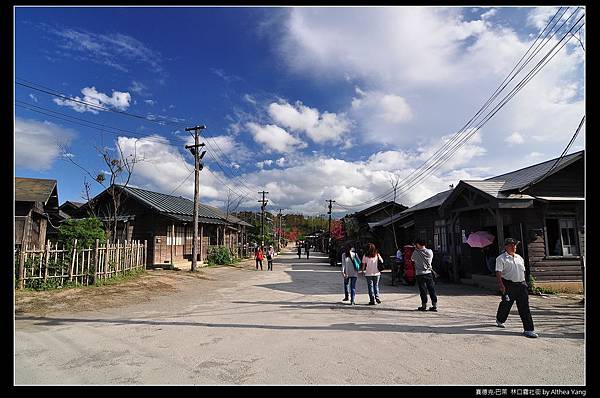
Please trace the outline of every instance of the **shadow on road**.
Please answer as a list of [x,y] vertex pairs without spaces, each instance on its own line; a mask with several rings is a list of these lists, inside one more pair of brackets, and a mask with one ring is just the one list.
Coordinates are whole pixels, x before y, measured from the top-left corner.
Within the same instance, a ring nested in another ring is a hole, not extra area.
[[[299,259],[289,253],[285,253],[277,257],[274,262],[274,268],[277,272],[278,267],[285,266],[285,270],[279,269],[290,277],[290,282],[259,284],[260,287],[293,293],[306,294],[343,294],[343,280],[339,266],[329,266],[327,254],[318,252],[307,259],[303,257]],[[495,292],[468,285],[453,284],[443,280],[436,280],[436,292],[441,296],[470,296],[495,295]],[[386,270],[382,272],[379,286],[381,294],[392,293],[418,294],[418,286],[397,285],[391,285],[391,270]],[[366,280],[361,274],[357,282],[358,294],[367,293]],[[315,283],[315,276],[310,273],[315,273],[320,276]]]
[[[104,324],[127,325],[170,326],[180,327],[191,326],[196,327],[219,328],[262,329],[278,330],[335,331],[391,332],[410,333],[448,334],[513,336],[521,336],[520,332],[504,330],[500,330],[488,323],[467,324],[437,326],[394,324],[360,323],[337,323],[329,325],[307,326],[279,325],[244,324],[229,323],[183,322],[127,319],[93,319],[37,317],[29,316],[23,317],[17,316],[15,320],[22,320],[37,321],[35,325],[48,326],[61,326],[76,323],[99,323]],[[543,333],[543,338],[553,338],[584,339],[583,333]]]

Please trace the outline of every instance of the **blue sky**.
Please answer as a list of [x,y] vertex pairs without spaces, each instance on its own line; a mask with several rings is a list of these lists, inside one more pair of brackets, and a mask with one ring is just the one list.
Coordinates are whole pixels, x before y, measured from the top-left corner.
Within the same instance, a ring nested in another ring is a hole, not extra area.
[[[15,176],[57,179],[60,201],[81,201],[85,173],[63,154],[93,174],[108,170],[96,148],[106,148],[116,155],[117,144],[126,154],[135,153],[143,160],[135,165],[131,185],[192,198],[193,194],[193,159],[184,147],[192,139],[183,129],[200,123],[209,127],[202,133],[208,151],[201,177],[201,201],[222,207],[230,189],[243,198],[242,208],[255,209],[259,190],[268,190],[271,209],[317,214],[326,212],[326,198],[338,201],[337,215],[365,207],[370,199],[389,191],[394,177],[405,183],[434,152],[466,123],[510,71],[557,9],[553,7],[540,8],[334,7],[267,8],[251,7],[16,7],[15,18],[15,94]],[[557,157],[568,143],[584,113],[584,51],[574,37],[538,75],[434,173],[415,178],[397,201],[410,206],[462,180],[486,178]],[[28,81],[62,95],[153,120],[146,120],[98,110],[23,86]],[[72,123],[73,117],[119,129],[113,133]],[[583,130],[570,152],[585,148]],[[105,189],[91,180],[93,195]],[[563,21],[574,11],[566,11]]]

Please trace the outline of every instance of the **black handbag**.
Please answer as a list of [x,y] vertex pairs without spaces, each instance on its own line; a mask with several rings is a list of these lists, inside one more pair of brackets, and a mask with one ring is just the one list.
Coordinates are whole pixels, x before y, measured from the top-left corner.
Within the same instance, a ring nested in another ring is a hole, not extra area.
[[385,269],[383,261],[381,261],[380,257],[378,254],[378,259],[377,268],[379,272],[383,271]]

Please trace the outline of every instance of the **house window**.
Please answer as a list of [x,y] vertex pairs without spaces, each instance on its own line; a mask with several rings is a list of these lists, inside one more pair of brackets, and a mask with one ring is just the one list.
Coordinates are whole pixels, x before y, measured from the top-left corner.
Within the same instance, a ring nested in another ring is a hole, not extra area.
[[546,219],[547,237],[547,248],[549,256],[575,256],[579,255],[579,252],[577,244],[577,235],[575,218],[560,218],[558,219]]
[[185,228],[184,226],[178,226],[180,225],[176,226],[175,227],[175,235],[173,238],[173,230],[172,226],[167,226],[167,230],[166,237],[167,237],[166,242],[167,245],[183,245],[183,243]]
[[445,220],[436,220],[434,224],[434,250],[440,252],[447,253],[448,249],[447,240],[447,229],[446,225]]

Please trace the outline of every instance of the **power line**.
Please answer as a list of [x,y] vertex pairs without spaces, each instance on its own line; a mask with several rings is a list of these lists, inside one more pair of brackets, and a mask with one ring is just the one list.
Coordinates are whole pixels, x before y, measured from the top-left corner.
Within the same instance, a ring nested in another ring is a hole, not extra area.
[[[97,109],[109,112],[113,112],[118,114],[132,117],[148,121],[162,125],[168,124],[179,128],[183,128],[183,124],[171,122],[166,122],[140,115],[131,113],[131,112],[120,111],[86,101],[76,99],[68,97],[53,89],[47,87],[40,84],[31,82],[21,78],[17,78],[17,79],[27,83],[15,82],[18,85],[28,88],[70,101],[78,103]],[[216,156],[212,156],[213,159],[223,171],[227,175]],[[240,183],[248,189],[248,193],[251,192],[249,187],[242,182]],[[231,174],[236,174],[233,170]],[[215,145],[218,146],[218,145],[215,140]],[[128,133],[134,134],[132,131]],[[47,110],[53,112],[53,111]]]
[[[534,76],[549,60],[539,68],[540,63],[544,61],[552,52],[556,47],[577,25],[583,16],[574,24],[570,30],[548,53],[510,93],[504,97],[505,99],[490,112],[485,120],[476,128],[460,137],[467,129],[482,111],[486,109],[493,100],[505,89],[507,85],[524,67],[545,45],[539,47],[539,42],[532,54],[510,80],[506,81],[517,67],[529,51],[534,47],[536,42],[552,21],[560,11],[559,9],[527,51],[517,64],[496,90],[492,96],[458,133],[457,133],[417,169],[404,179],[402,186],[402,190],[406,190],[416,184],[416,176],[421,176],[434,167],[434,171],[449,159],[449,155],[451,155],[462,145],[484,124]],[[346,205],[346,207],[355,208],[389,196],[394,193],[392,189],[369,200],[355,205]],[[567,21],[564,22],[548,40],[551,40]],[[579,9],[576,9],[567,20],[577,13]],[[424,167],[430,162],[432,163],[425,170]],[[539,67],[533,75],[530,74]],[[555,23],[549,32],[554,28]],[[566,9],[561,16],[566,13]],[[548,37],[547,33],[544,39]]]
[[560,156],[545,174],[532,182],[525,187],[520,189],[519,192],[522,192],[534,185],[538,182],[541,181],[556,168],[556,167],[568,151],[573,143],[577,137],[585,120],[585,114],[581,120],[575,132],[570,141]]

